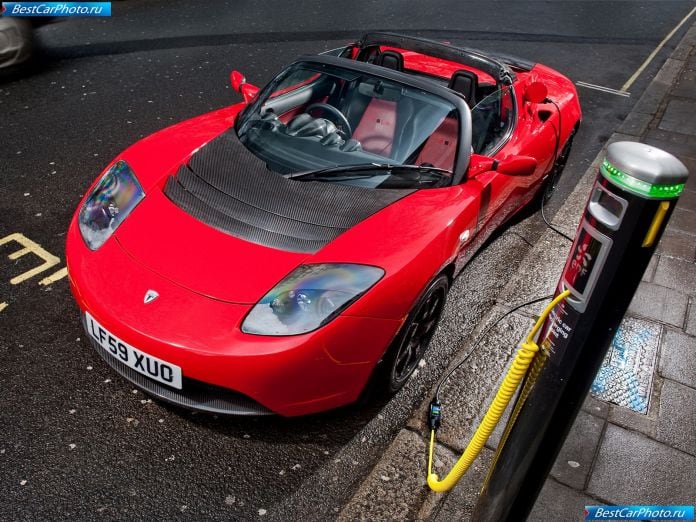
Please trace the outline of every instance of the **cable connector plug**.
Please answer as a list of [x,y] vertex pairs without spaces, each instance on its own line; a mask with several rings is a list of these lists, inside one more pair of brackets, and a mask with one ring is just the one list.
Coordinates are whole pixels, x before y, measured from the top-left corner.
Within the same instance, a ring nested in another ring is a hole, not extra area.
[[429,427],[431,431],[436,431],[440,426],[441,422],[442,410],[441,405],[437,399],[434,399],[430,402],[428,416],[428,421]]

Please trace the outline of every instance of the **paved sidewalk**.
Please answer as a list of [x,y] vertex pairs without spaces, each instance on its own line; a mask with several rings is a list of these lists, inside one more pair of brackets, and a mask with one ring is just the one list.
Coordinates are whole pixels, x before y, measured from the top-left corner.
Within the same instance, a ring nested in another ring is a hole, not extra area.
[[[608,400],[588,397],[537,501],[529,520],[584,520],[584,505],[611,504],[692,504],[696,503],[696,273],[696,23],[683,39],[609,143],[622,140],[646,142],[673,153],[685,163],[691,175],[670,222],[631,305],[619,333],[593,386],[592,394]],[[568,252],[569,243],[547,230],[502,291],[495,306],[476,331],[486,337],[443,390],[444,426],[438,433],[436,469],[443,476],[462,452],[490,401],[472,403],[469,383],[478,370],[490,372],[490,354],[504,352],[508,361],[545,303],[515,312],[488,332],[488,326],[514,305],[553,292]],[[474,465],[451,493],[444,496],[430,492],[425,484],[426,428],[423,417],[427,406],[423,403],[340,514],[338,520],[469,520],[500,434],[503,421]],[[573,235],[604,152],[594,162],[553,221]],[[622,378],[635,384],[622,390],[616,386]],[[472,349],[471,344],[463,347],[462,357]]]

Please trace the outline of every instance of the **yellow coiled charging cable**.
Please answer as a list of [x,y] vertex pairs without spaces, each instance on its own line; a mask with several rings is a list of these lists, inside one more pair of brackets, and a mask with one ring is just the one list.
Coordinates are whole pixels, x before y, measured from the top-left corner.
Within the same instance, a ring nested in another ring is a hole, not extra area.
[[570,291],[566,290],[554,298],[544,310],[525,340],[520,346],[514,360],[482,421],[462,455],[447,476],[442,481],[432,470],[434,443],[441,413],[439,403],[431,403],[430,420],[431,431],[429,449],[427,483],[432,490],[438,492],[445,492],[453,488],[478,456],[500,419],[514,393],[524,378],[538,351],[539,347],[534,340],[535,336],[554,307],[570,295]]

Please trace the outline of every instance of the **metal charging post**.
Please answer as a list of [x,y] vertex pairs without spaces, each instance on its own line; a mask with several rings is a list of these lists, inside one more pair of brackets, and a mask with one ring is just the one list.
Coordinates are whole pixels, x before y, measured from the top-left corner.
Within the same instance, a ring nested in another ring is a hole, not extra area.
[[523,520],[528,516],[609,347],[682,191],[688,175],[687,169],[677,158],[659,149],[640,143],[618,142],[609,146],[606,157],[599,170],[567,260],[556,289],[556,295],[570,289],[570,296],[555,307],[540,332],[538,343],[541,349],[528,375],[504,433],[474,512],[473,520]]

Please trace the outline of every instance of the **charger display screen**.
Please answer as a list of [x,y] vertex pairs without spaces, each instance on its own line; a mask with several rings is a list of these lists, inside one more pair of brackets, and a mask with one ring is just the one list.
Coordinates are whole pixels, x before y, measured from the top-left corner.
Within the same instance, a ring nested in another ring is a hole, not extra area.
[[586,229],[581,229],[576,246],[570,258],[569,265],[565,275],[566,283],[579,294],[584,294],[587,286],[603,245],[599,240],[590,235]]
[[585,219],[582,224],[575,243],[566,264],[562,279],[566,288],[570,289],[573,295],[567,300],[580,311],[584,311],[588,298],[596,283],[599,274],[603,266],[610,248],[613,242],[610,238],[600,232]]

